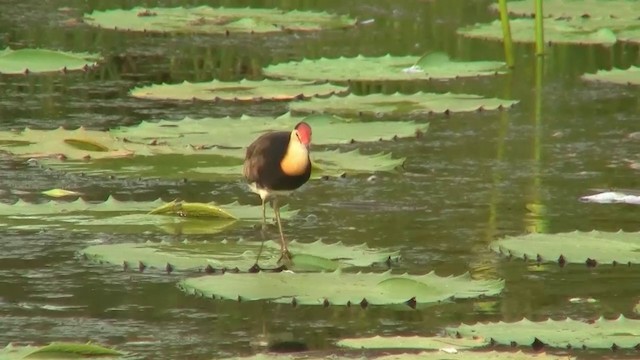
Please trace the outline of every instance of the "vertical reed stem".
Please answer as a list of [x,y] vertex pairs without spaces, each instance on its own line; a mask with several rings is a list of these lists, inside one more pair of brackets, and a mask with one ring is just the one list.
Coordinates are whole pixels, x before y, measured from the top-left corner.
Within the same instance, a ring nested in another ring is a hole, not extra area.
[[535,29],[536,51],[536,55],[544,55],[544,37],[543,20],[544,16],[543,11],[543,0],[535,0]]
[[503,35],[503,40],[506,64],[510,68],[514,66],[514,61],[512,40],[510,27],[508,10],[506,0],[499,0],[499,9]]

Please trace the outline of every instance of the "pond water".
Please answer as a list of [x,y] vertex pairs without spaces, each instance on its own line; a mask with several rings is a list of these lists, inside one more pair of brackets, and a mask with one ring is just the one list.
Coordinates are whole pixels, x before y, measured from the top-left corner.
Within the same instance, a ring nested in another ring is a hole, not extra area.
[[[403,258],[393,271],[420,274],[433,271],[442,276],[468,272],[479,279],[504,278],[507,288],[500,296],[451,302],[415,309],[390,307],[296,307],[258,302],[213,301],[186,295],[174,287],[181,274],[139,273],[77,260],[76,252],[97,240],[115,242],[177,239],[161,232],[140,235],[0,229],[0,347],[10,342],[93,341],[128,351],[140,358],[169,359],[208,359],[263,351],[265,342],[296,341],[313,350],[331,352],[337,339],[354,336],[439,334],[447,326],[479,321],[560,318],[637,317],[633,310],[640,294],[638,267],[535,266],[500,257],[487,248],[493,239],[535,231],[552,233],[576,230],[640,231],[640,206],[583,204],[577,199],[598,189],[639,187],[638,160],[640,141],[628,135],[639,130],[640,90],[633,87],[585,83],[578,76],[602,68],[627,67],[640,61],[638,46],[591,47],[550,46],[545,57],[540,87],[536,88],[536,59],[531,45],[517,45],[515,70],[509,75],[439,82],[353,84],[353,92],[461,92],[520,100],[511,110],[409,117],[430,124],[429,133],[419,139],[347,145],[367,153],[386,151],[407,159],[403,173],[379,173],[374,183],[365,175],[309,183],[288,202],[302,214],[284,225],[289,238],[307,242],[320,239],[398,250]],[[452,57],[467,60],[502,60],[503,54],[500,43],[460,38],[454,31],[461,26],[493,20],[488,0],[377,1],[211,1],[211,5],[244,5],[338,12],[376,21],[353,29],[261,36],[158,35],[100,30],[76,22],[83,13],[98,9],[135,6],[139,1],[51,0],[45,2],[0,0],[0,48],[41,47],[104,54],[106,61],[93,72],[42,76],[0,76],[0,129],[75,127],[102,129],[149,120],[235,115],[278,115],[286,112],[286,103],[228,103],[144,101],[127,96],[131,87],[161,82],[260,79],[260,67],[292,59],[364,55],[420,55],[428,51],[445,51]],[[259,204],[240,181],[183,181],[74,175],[27,164],[24,160],[1,156],[0,161],[0,202],[45,200],[42,190],[61,188],[83,192],[87,199],[105,199],[111,194],[121,199],[152,200],[158,198]],[[254,229],[237,227],[218,235],[190,235],[192,241],[228,238],[260,239]],[[141,1],[141,5],[194,6],[204,1]],[[571,303],[569,298],[596,298],[596,303]],[[304,221],[308,215],[316,215],[317,222]]]

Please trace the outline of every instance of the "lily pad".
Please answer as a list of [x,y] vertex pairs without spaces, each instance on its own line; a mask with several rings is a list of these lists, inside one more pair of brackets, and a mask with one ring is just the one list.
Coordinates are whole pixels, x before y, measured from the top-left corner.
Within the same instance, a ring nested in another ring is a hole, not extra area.
[[[495,360],[570,360],[575,358],[568,356],[559,356],[543,353],[525,353],[521,351],[515,352],[481,351],[463,351],[459,352],[435,351],[425,351],[418,353],[405,353],[386,355],[377,355],[367,354],[367,359],[384,360]],[[333,354],[329,355],[319,355],[304,353],[289,354],[267,353],[244,357],[235,357],[232,359],[249,360],[317,360],[332,358]],[[362,353],[341,353],[340,359],[346,359],[363,360]]]
[[313,129],[313,145],[345,144],[355,142],[366,142],[413,137],[425,133],[428,129],[429,124],[420,124],[413,121],[399,121],[395,122],[377,121],[353,121],[329,115],[313,115],[305,117],[295,117],[288,113],[277,117],[260,117],[244,116],[237,118],[227,117],[194,119],[187,117],[179,121],[164,120],[153,122],[144,121],[137,125],[113,129],[109,132],[117,138],[126,138],[128,142],[166,144],[176,147],[210,148],[215,146],[224,147],[243,147],[248,145],[261,134],[270,131],[291,131],[295,125],[301,121],[307,122]]
[[538,347],[544,345],[555,348],[582,348],[593,349],[632,348],[640,344],[640,320],[628,319],[621,315],[618,319],[612,320],[602,318],[588,323],[568,318],[568,319],[558,321],[549,319],[545,321],[535,322],[525,319],[512,323],[501,322],[487,323],[478,323],[471,325],[463,324],[457,327],[447,328],[448,333],[470,338],[490,339],[499,344],[507,345],[528,346],[534,344]]
[[281,78],[290,78],[303,80],[352,81],[378,81],[401,80],[436,79],[449,79],[463,77],[488,76],[506,72],[505,63],[493,61],[476,61],[470,62],[452,61],[446,53],[433,53],[423,57],[411,56],[396,57],[389,55],[378,57],[365,57],[360,55],[353,58],[342,57],[331,59],[327,58],[313,59],[306,59],[299,61],[270,65],[262,71],[267,76]]
[[[564,18],[588,18],[635,19],[640,12],[640,3],[636,1],[622,0],[544,0],[543,13],[545,17]],[[526,0],[522,1],[512,1],[508,3],[508,9],[510,14],[520,16],[528,16],[533,17],[535,14],[535,0]],[[493,4],[489,7],[498,12],[498,4]]]
[[[80,199],[71,202],[57,201],[49,201],[42,203],[33,203],[20,200],[12,204],[0,203],[0,228],[41,229],[61,229],[75,231],[138,233],[145,231],[156,231],[160,230],[174,234],[179,233],[216,233],[238,222],[262,222],[262,206],[241,205],[236,202],[224,205],[176,202],[165,202],[160,199],[146,202],[122,201],[109,197],[105,202],[90,202]],[[281,217],[287,219],[297,214],[298,210],[290,210],[286,206],[281,208]],[[273,211],[268,207],[266,216],[273,218]]]
[[566,233],[548,234],[534,233],[516,237],[509,237],[492,242],[489,247],[496,252],[544,262],[557,262],[561,265],[568,263],[579,263],[593,266],[600,264],[630,263],[635,264],[640,263],[640,232],[602,232],[598,231],[584,232],[575,231]]
[[94,54],[65,52],[43,49],[25,49],[13,50],[7,48],[0,51],[0,74],[15,74],[36,73],[59,72],[83,70],[95,66],[100,57]]
[[350,27],[355,25],[356,21],[348,16],[331,14],[324,12],[298,11],[285,11],[277,9],[242,8],[233,8],[200,6],[191,8],[178,7],[174,8],[147,8],[137,7],[130,9],[117,9],[102,11],[97,10],[84,16],[84,22],[92,26],[120,30],[155,32],[199,33],[215,34],[236,33],[266,33],[286,31],[312,31]]
[[376,336],[365,338],[352,338],[342,339],[337,342],[337,346],[355,349],[420,349],[424,350],[455,349],[453,350],[480,348],[490,344],[489,340],[475,339],[461,339],[445,336],[426,337],[418,336]]
[[440,277],[432,273],[418,276],[405,274],[401,275],[393,275],[390,271],[379,274],[368,273],[348,274],[337,271],[330,273],[268,273],[262,272],[252,275],[226,273],[220,276],[209,276],[185,279],[179,283],[179,287],[189,293],[224,299],[244,301],[266,300],[278,303],[290,303],[300,305],[359,305],[363,307],[374,305],[406,304],[414,308],[418,304],[435,303],[456,298],[465,299],[499,294],[504,286],[504,280],[473,280],[468,273],[455,277]]
[[601,70],[598,71],[594,74],[586,74],[582,75],[582,79],[589,81],[604,82],[626,85],[640,85],[640,67],[631,66],[630,68],[623,70],[624,69]]
[[132,97],[156,100],[206,100],[251,101],[274,100],[290,100],[309,97],[348,93],[348,88],[341,86],[326,83],[322,84],[292,80],[270,80],[252,81],[244,79],[236,82],[225,82],[214,80],[210,82],[192,83],[185,81],[180,84],[158,84],[134,88],[129,92]]
[[[545,41],[552,43],[567,44],[589,44],[612,45],[618,41],[616,33],[638,26],[638,20],[593,19],[551,20],[544,21],[544,31]],[[458,33],[466,37],[502,41],[502,30],[500,20],[487,24],[478,24],[458,29]],[[534,31],[534,19],[512,19],[510,25],[513,42],[530,43],[535,42]],[[627,36],[627,40],[633,40],[633,37]]]
[[[171,269],[180,271],[191,270],[210,271],[224,269],[236,269],[246,272],[254,265],[261,245],[259,241],[224,241],[215,242],[147,243],[131,243],[96,245],[88,247],[80,252],[89,259],[121,266],[125,263],[137,267],[142,264],[147,268],[166,270],[169,263]],[[398,252],[371,249],[365,245],[346,246],[340,242],[329,244],[318,241],[310,243],[302,243],[294,240],[289,242],[289,248],[293,256],[293,271],[333,271],[339,268],[357,266],[361,267],[397,261],[399,256]],[[281,254],[279,241],[270,240],[265,242],[258,265],[263,268],[276,268]]]
[[7,360],[38,359],[50,360],[55,359],[88,358],[113,359],[120,359],[124,355],[118,351],[95,344],[87,343],[88,344],[60,342],[55,342],[45,346],[17,346],[10,344],[0,350],[0,358]]
[[360,96],[352,94],[344,97],[314,98],[310,100],[291,103],[289,108],[295,112],[324,112],[341,115],[372,114],[387,114],[402,115],[436,113],[463,112],[483,110],[495,110],[510,107],[519,102],[514,100],[505,100],[493,98],[487,98],[477,95],[447,93],[443,94],[429,93],[418,93],[410,95],[396,93],[391,95],[375,94]]

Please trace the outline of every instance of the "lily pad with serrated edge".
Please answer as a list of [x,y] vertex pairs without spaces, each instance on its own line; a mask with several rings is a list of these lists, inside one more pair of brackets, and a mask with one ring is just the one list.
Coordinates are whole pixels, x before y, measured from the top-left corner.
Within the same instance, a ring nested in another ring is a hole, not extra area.
[[[527,353],[520,351],[515,352],[483,351],[461,351],[453,353],[446,351],[425,351],[418,353],[403,353],[387,355],[379,355],[367,354],[367,359],[384,360],[571,360],[575,357],[553,355],[539,352],[535,353]],[[291,354],[263,353],[251,356],[243,357],[235,357],[232,359],[249,360],[315,360],[331,358],[335,353],[319,355],[303,353]],[[348,353],[341,353],[340,359],[344,359],[363,360],[362,353]]]
[[216,100],[239,101],[288,100],[318,96],[324,96],[334,94],[342,94],[348,92],[348,88],[327,83],[319,84],[294,80],[270,80],[252,81],[244,79],[236,82],[225,82],[214,80],[210,82],[192,83],[186,81],[180,84],[157,84],[135,88],[130,91],[131,96],[138,98],[157,100]]
[[95,344],[87,343],[54,342],[44,346],[17,346],[10,343],[5,347],[0,350],[0,358],[7,360],[40,359],[54,359],[87,358],[114,359],[124,359],[124,354],[118,351]]
[[298,122],[305,121],[313,128],[313,145],[326,145],[401,139],[423,134],[428,130],[428,124],[423,124],[412,121],[355,121],[324,114],[313,115],[305,117],[296,117],[287,113],[278,117],[255,117],[251,116],[195,119],[187,117],[178,121],[164,120],[151,122],[145,121],[135,126],[120,127],[110,130],[110,134],[117,138],[126,139],[131,142],[146,143],[152,142],[169,144],[174,147],[210,147],[214,146],[229,147],[242,147],[246,146],[256,139],[260,134],[270,131],[291,131]]
[[[171,269],[180,271],[189,270],[210,271],[224,269],[236,269],[246,272],[254,265],[261,246],[260,241],[223,241],[169,243],[165,242],[157,243],[152,242],[94,245],[80,251],[86,258],[119,266],[125,263],[137,268],[140,263],[146,268],[166,270],[168,263]],[[358,266],[360,267],[386,263],[396,262],[399,256],[398,252],[369,248],[364,244],[352,246],[345,245],[340,242],[328,244],[319,240],[311,243],[298,242],[294,240],[288,243],[289,250],[293,255],[293,266],[288,266],[294,271],[333,271],[339,268]],[[264,245],[259,262],[260,268],[276,268],[281,254],[279,241],[267,240]]]
[[631,66],[630,68],[626,69],[622,69],[600,70],[593,74],[585,74],[581,76],[583,80],[599,82],[603,82],[626,85],[640,85],[640,67]]
[[612,320],[601,318],[595,321],[585,322],[571,319],[559,320],[550,320],[535,322],[526,319],[516,322],[508,323],[504,322],[465,324],[455,327],[446,328],[449,334],[470,338],[490,339],[497,344],[516,346],[530,346],[535,343],[538,348],[544,345],[554,348],[565,348],[610,349],[614,347],[626,349],[636,347],[640,342],[640,320],[628,319],[621,315],[616,319]]
[[[544,0],[543,13],[545,17],[562,18],[580,18],[584,19],[597,18],[625,19],[626,18],[636,19],[638,14],[640,14],[640,3],[636,1],[622,0]],[[528,16],[533,17],[535,14],[535,0],[526,0],[522,1],[510,1],[508,4],[508,10],[510,14],[520,16]],[[490,5],[490,8],[495,11],[499,11],[499,5],[495,3]]]
[[217,298],[244,301],[264,300],[280,303],[291,303],[297,305],[327,305],[356,306],[406,304],[414,308],[417,304],[435,303],[456,298],[472,298],[499,294],[504,286],[504,280],[473,280],[469,274],[452,277],[439,277],[432,272],[424,275],[394,275],[389,271],[380,274],[366,273],[348,274],[338,271],[330,273],[298,273],[284,272],[280,273],[234,274],[228,273],[218,276],[208,276],[186,279],[178,284],[184,292]]
[[375,337],[357,338],[348,338],[339,340],[336,344],[341,347],[356,349],[409,349],[436,350],[444,348],[452,348],[457,350],[479,348],[484,347],[490,344],[489,340],[473,339],[461,339],[445,336],[424,337],[422,336],[373,336]]
[[289,105],[292,112],[309,112],[328,113],[342,115],[370,114],[401,115],[458,112],[465,112],[481,110],[494,110],[510,107],[519,102],[514,100],[505,100],[493,98],[487,98],[477,95],[447,93],[443,94],[429,93],[418,93],[410,95],[396,93],[391,95],[379,94],[374,94],[362,96],[351,94],[343,97],[315,98],[305,101],[296,102]]
[[7,48],[0,51],[0,74],[48,73],[53,72],[84,70],[95,65],[100,58],[98,55],[85,53],[76,53],[43,49],[24,49],[14,50]]
[[423,57],[413,56],[405,56],[397,57],[389,55],[378,57],[367,57],[359,56],[352,58],[343,57],[331,59],[327,58],[313,59],[270,65],[263,70],[264,75],[279,78],[290,78],[303,80],[352,81],[378,81],[401,80],[438,79],[449,79],[463,77],[488,76],[506,72],[505,63],[493,61],[474,61],[470,62],[452,61],[446,53],[432,53]]
[[[162,230],[171,233],[216,233],[238,222],[262,222],[262,206],[241,205],[236,202],[223,205],[181,202],[166,202],[160,199],[153,201],[120,201],[110,197],[105,202],[90,202],[80,199],[70,202],[52,200],[42,203],[33,203],[20,200],[12,204],[0,203],[0,228],[25,229],[61,229],[75,231],[99,231],[133,233]],[[281,208],[281,217],[287,219],[297,214],[297,210],[290,210],[286,206]],[[268,207],[267,212],[268,219],[273,219],[273,211]],[[162,215],[152,213],[153,209],[158,212],[160,208],[166,209]]]
[[[638,25],[637,20],[588,19],[560,20],[551,20],[544,21],[544,34],[546,43],[573,44],[612,45],[618,41],[617,33]],[[497,20],[487,24],[478,24],[458,29],[458,34],[471,38],[478,38],[499,41],[503,39],[501,23]],[[509,21],[513,42],[530,43],[535,42],[534,29],[535,25],[533,19],[514,19]],[[633,37],[627,36],[627,41],[633,41]]]
[[640,263],[640,232],[603,232],[599,231],[583,232],[575,231],[566,233],[547,234],[536,233],[496,240],[490,244],[490,249],[503,254],[546,262],[558,262],[562,265],[570,263],[578,263],[593,266],[597,264],[629,263],[634,264]]
[[89,14],[85,14],[84,21],[88,25],[119,30],[158,32],[222,34],[229,33],[267,33],[287,31],[312,31],[350,27],[356,25],[356,20],[344,15],[330,14],[326,12],[300,11],[285,11],[277,9],[243,8],[233,8],[200,6],[189,8],[180,7],[170,8],[147,8],[137,7],[130,9],[115,9],[102,11],[96,10]]

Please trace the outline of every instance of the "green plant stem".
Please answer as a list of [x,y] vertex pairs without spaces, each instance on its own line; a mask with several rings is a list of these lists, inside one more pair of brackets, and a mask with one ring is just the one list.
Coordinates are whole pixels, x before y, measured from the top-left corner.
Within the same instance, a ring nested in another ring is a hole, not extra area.
[[502,26],[503,36],[503,40],[505,55],[505,59],[507,66],[512,67],[514,66],[514,61],[512,40],[510,27],[508,10],[506,0],[499,0],[499,9],[501,22]]
[[535,0],[535,29],[536,51],[536,55],[544,55],[544,39],[543,16],[544,18],[543,9],[543,0]]

